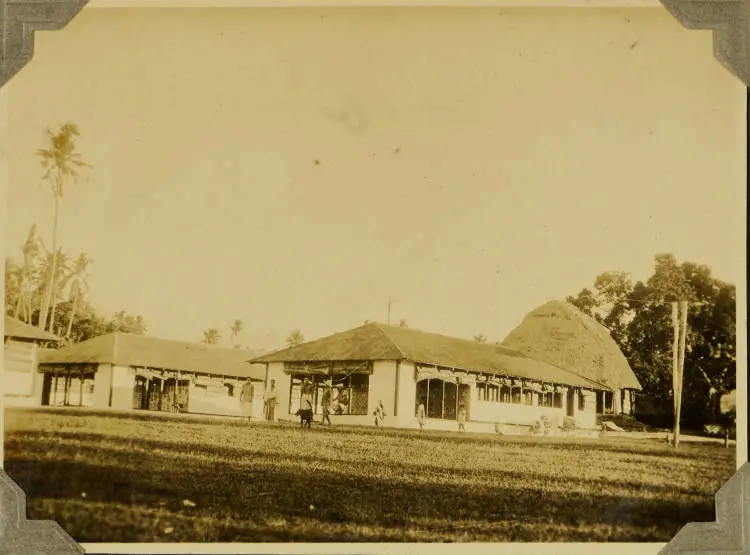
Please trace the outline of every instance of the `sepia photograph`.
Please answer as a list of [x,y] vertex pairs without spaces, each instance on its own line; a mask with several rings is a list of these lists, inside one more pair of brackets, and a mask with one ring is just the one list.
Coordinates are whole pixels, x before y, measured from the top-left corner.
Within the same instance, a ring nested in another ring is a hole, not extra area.
[[746,86],[715,58],[711,31],[688,30],[659,5],[592,7],[343,7],[129,8],[86,6],[63,30],[36,32],[33,59],[0,89],[4,192],[4,341],[1,376],[3,469],[26,493],[29,519],[55,521],[79,544],[238,543],[668,542],[686,523],[715,521],[715,493],[735,472],[747,442],[737,431],[737,396],[744,407],[746,364],[738,350],[738,303],[745,303]]

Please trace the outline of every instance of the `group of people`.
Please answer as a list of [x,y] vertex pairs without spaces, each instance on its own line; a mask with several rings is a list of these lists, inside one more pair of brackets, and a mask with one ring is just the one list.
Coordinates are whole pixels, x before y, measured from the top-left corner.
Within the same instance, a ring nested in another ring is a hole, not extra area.
[[[333,410],[337,414],[342,414],[346,403],[348,403],[347,393],[340,385],[337,389],[337,395],[335,401],[333,395],[334,388],[331,382],[324,383],[322,394],[320,398],[320,405],[322,414],[321,425],[327,423],[331,425],[330,415]],[[315,387],[312,381],[308,378],[304,378],[301,387],[300,408],[304,409],[313,410],[313,406]]]
[[[465,432],[465,424],[467,416],[466,408],[464,403],[460,402],[458,406],[457,418],[458,428],[458,432]],[[426,420],[426,412],[424,403],[420,402],[417,409],[416,417],[420,430],[423,430]]]
[[[249,377],[243,385],[239,398],[240,402],[242,417],[250,421],[253,416],[253,405],[255,394],[255,386]],[[275,380],[270,380],[270,386],[264,391],[263,400],[264,404],[263,411],[263,418],[268,421],[275,421],[276,417],[275,411],[278,397],[278,391]]]
[[[347,392],[339,387],[336,399],[333,398],[333,385],[328,381],[324,385],[320,400],[320,405],[322,413],[321,424],[327,423],[331,426],[330,414],[335,402],[336,407],[333,412],[342,415],[344,405],[348,400],[346,396]],[[253,402],[255,394],[255,386],[249,378],[243,385],[240,396],[240,401],[243,418],[250,422],[253,415]],[[275,380],[270,380],[270,387],[264,391],[263,399],[264,403],[263,418],[268,421],[272,421],[276,419],[275,409],[277,404],[278,394]],[[315,386],[309,378],[304,378],[300,390],[300,408],[313,411]],[[461,401],[458,406],[457,421],[459,431],[465,431],[465,425],[467,414],[465,404]],[[382,401],[381,400],[373,413],[376,426],[382,426],[386,415]],[[417,409],[416,418],[421,431],[424,427],[426,420],[426,412],[424,403],[420,402]]]

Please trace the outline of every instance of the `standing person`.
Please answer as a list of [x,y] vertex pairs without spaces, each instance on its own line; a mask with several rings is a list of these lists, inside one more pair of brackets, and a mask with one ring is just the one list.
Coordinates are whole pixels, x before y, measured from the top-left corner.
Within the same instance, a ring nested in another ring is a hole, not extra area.
[[464,426],[466,419],[466,413],[465,404],[461,403],[458,410],[458,424],[459,432],[465,432]]
[[331,425],[330,414],[330,409],[332,401],[332,396],[331,385],[328,383],[326,383],[321,399],[322,416],[321,425],[323,425],[327,420],[329,425]]
[[417,410],[417,415],[416,415],[418,423],[421,431],[424,427],[426,414],[425,413],[425,407],[423,403],[420,403]]
[[384,409],[382,401],[380,401],[376,409],[373,414],[375,418],[375,425],[376,427],[380,426],[383,422],[386,415]]
[[275,380],[271,380],[270,385],[264,393],[265,416],[267,421],[275,421],[275,408],[277,397],[277,393],[276,384]]
[[308,409],[312,410],[313,408],[314,385],[310,379],[305,377],[301,386],[300,409]]
[[247,378],[241,389],[240,398],[241,413],[243,418],[246,418],[250,423],[253,412],[253,403],[255,392],[255,387],[250,378]]
[[340,383],[337,387],[338,394],[336,401],[337,405],[336,410],[336,414],[348,414],[349,412],[348,408],[349,400],[348,390],[344,389]]

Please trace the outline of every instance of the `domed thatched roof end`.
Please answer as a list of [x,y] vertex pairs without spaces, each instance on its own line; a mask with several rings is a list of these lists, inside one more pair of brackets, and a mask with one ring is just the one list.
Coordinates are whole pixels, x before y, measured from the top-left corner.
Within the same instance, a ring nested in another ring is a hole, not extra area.
[[615,389],[643,389],[624,355],[605,327],[569,303],[561,301],[551,301],[531,311],[517,328],[511,331],[504,341],[503,345],[534,358],[562,367],[584,377]]

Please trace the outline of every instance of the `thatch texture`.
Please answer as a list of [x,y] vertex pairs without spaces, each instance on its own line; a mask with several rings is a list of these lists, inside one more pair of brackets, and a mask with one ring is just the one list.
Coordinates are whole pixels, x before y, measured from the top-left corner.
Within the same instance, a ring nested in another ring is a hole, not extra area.
[[638,390],[642,389],[626,358],[610,335],[607,329],[569,303],[558,301],[551,301],[530,312],[518,327],[511,331],[503,342],[504,346],[521,352],[531,357],[557,365],[616,390],[625,388]]
[[54,365],[104,363],[116,365],[201,373],[264,380],[265,372],[263,368],[250,366],[246,361],[250,353],[246,350],[225,348],[212,345],[168,340],[119,332],[116,332],[64,347],[58,350],[45,349],[40,354],[40,365]]
[[4,322],[4,337],[18,339],[44,341],[56,342],[60,339],[51,333],[40,329],[34,326],[29,325],[11,316],[5,315]]
[[409,328],[372,323],[257,358],[253,362],[291,362],[334,361],[403,360],[476,372],[482,372],[520,378],[530,379],[565,385],[604,390],[608,389],[581,376],[549,363],[533,359],[523,354],[501,346],[425,332]]

